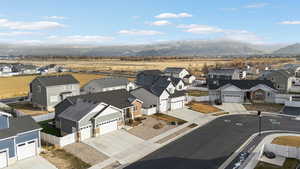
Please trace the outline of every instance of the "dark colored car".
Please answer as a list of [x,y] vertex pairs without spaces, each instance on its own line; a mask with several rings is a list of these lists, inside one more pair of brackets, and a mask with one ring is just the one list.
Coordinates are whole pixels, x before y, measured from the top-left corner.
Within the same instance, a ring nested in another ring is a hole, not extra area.
[[215,104],[218,105],[222,105],[222,101],[220,99],[216,99],[218,100],[215,100]]
[[272,152],[264,152],[263,155],[270,159],[273,159],[277,156]]

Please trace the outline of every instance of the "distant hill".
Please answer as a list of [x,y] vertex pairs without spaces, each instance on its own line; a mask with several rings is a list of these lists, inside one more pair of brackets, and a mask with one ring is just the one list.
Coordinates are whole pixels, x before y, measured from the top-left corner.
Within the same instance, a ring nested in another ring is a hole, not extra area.
[[232,41],[202,40],[194,41],[178,41],[144,45],[103,46],[58,45],[31,45],[33,46],[26,45],[22,45],[0,44],[0,56],[110,56],[108,57],[117,56],[141,56],[145,57],[150,56],[229,56],[238,56],[253,55],[266,54],[271,53],[279,48],[279,46],[275,46],[254,45],[246,43]]
[[280,48],[282,49],[277,50],[274,52],[273,53],[273,54],[282,55],[300,55],[300,43],[295,43],[297,44],[290,45],[286,47]]

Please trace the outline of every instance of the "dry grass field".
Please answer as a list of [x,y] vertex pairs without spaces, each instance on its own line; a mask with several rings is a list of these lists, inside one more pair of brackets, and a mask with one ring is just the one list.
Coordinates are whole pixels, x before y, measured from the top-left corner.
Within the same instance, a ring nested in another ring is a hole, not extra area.
[[285,146],[300,147],[300,137],[298,136],[282,136],[275,138],[272,142],[272,144],[284,145]]
[[[0,99],[7,98],[15,97],[20,96],[24,96],[28,94],[29,90],[29,86],[30,82],[38,75],[32,75],[28,76],[24,76],[6,77],[0,77]],[[76,79],[80,81],[80,84],[81,86],[88,82],[88,81],[99,78],[103,77],[105,76],[99,75],[90,74],[74,73],[70,73],[68,74],[72,74]]]

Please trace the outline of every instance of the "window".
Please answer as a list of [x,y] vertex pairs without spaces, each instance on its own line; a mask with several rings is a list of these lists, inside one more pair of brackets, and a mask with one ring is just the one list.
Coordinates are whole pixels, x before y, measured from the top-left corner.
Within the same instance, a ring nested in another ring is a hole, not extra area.
[[133,109],[133,111],[137,111],[137,106],[134,106]]

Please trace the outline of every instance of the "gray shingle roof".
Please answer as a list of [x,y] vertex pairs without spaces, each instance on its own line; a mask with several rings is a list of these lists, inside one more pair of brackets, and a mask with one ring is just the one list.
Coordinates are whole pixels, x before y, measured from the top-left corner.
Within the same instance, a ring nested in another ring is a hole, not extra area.
[[163,71],[166,73],[179,73],[183,70],[185,69],[181,67],[168,67]]
[[58,75],[54,76],[40,76],[35,79],[39,80],[44,86],[53,86],[60,85],[75,84],[79,84],[79,81],[76,79],[71,75]]
[[220,69],[213,69],[209,70],[209,73],[212,74],[228,74],[228,75],[232,74],[236,71],[238,70],[234,69],[227,69],[224,68]]
[[119,77],[116,77],[112,78],[104,78],[92,80],[85,85],[85,86],[90,85],[91,85],[96,88],[96,87],[103,88],[118,86],[123,86],[128,84],[129,82],[127,78]]
[[153,98],[151,98],[155,96],[155,95],[146,89],[141,87],[131,91],[130,93],[136,97],[137,98],[143,101],[143,107],[148,108],[155,104],[158,104],[154,102],[153,103]]
[[182,96],[186,96],[186,92],[184,91],[175,91],[174,93],[169,96],[172,98],[181,97]]
[[6,129],[0,129],[0,139],[4,139],[10,137],[15,136],[19,133],[21,133],[34,130],[41,129],[41,127],[33,120],[31,116],[21,116],[23,117],[11,118],[10,119],[10,128]]
[[273,83],[271,81],[267,80],[212,80],[208,82],[208,86],[210,90],[218,89],[219,88],[225,85],[230,84],[231,84],[241,89],[249,89],[257,85],[262,84],[267,86],[273,89],[275,89]]

